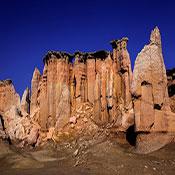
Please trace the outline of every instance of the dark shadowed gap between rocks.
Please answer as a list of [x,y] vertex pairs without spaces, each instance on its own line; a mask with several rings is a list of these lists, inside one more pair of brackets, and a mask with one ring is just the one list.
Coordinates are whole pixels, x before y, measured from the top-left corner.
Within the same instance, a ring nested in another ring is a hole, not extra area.
[[135,146],[136,145],[136,141],[137,133],[135,131],[135,126],[133,125],[129,127],[126,132],[126,139],[130,145]]
[[[3,131],[5,132],[5,127],[4,120],[1,114],[0,117],[0,122],[2,126]],[[10,139],[10,137],[7,137],[6,139],[9,144],[11,145],[12,143]]]
[[5,131],[4,121],[2,115],[0,115],[0,122],[2,126],[2,129]]
[[168,87],[168,91],[169,97],[172,97],[175,93],[175,84],[173,84]]

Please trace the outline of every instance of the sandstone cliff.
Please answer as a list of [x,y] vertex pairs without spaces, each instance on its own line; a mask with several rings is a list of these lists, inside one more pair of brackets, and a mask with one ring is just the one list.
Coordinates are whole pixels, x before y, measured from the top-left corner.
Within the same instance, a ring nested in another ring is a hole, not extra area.
[[170,88],[174,87],[173,80],[169,84],[169,89],[167,86],[167,78],[166,71],[163,59],[160,33],[157,27],[151,32],[150,43],[144,47],[138,55],[136,59],[133,74],[132,72],[130,58],[127,48],[128,38],[124,38],[111,41],[112,48],[112,52],[102,50],[100,51],[88,53],[77,52],[70,54],[65,52],[49,51],[44,58],[44,67],[42,75],[36,67],[31,82],[31,91],[27,88],[24,92],[21,101],[10,80],[0,81],[0,113],[1,117],[0,136],[4,138],[7,137],[15,143],[18,142],[22,147],[26,144],[35,146],[43,144],[51,139],[56,142],[65,137],[79,137],[86,134],[90,137],[100,129],[109,130],[109,132],[118,133],[117,137],[122,136],[124,139],[128,133],[130,128],[135,128],[134,132],[137,134],[136,146],[140,152],[145,153],[155,150],[172,141],[174,137],[175,123],[174,103],[170,102],[168,94],[168,88],[170,97],[171,95]]

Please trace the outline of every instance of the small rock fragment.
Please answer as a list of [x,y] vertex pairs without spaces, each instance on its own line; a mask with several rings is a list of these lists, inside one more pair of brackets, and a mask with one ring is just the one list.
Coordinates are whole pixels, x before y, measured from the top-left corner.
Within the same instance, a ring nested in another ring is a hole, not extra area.
[[69,122],[75,124],[76,124],[77,120],[78,119],[74,116],[70,118]]

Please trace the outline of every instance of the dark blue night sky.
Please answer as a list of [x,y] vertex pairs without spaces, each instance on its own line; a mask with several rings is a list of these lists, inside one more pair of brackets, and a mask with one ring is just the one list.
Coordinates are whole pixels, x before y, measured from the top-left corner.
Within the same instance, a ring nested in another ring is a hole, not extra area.
[[0,79],[4,79],[9,78],[13,80],[16,89],[21,95],[24,89],[28,86],[30,87],[30,83],[35,66],[39,68],[42,73],[43,66],[42,58],[48,50],[62,50],[70,52],[73,52],[77,50],[86,51],[92,51],[104,49],[108,50],[112,50],[110,44],[109,45],[110,40],[120,38],[126,35],[129,39],[128,48],[131,58],[133,66],[136,57],[145,44],[149,42],[149,36],[152,29],[157,25],[161,32],[162,36],[163,50],[166,67],[169,68],[175,67],[175,5],[172,0],[119,0],[66,0],[0,0]]

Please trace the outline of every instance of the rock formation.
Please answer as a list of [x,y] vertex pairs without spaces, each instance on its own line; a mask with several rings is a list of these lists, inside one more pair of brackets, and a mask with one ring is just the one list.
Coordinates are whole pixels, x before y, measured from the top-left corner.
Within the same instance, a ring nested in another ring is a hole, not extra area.
[[18,94],[16,92],[13,85],[11,80],[3,80],[5,81],[0,81],[0,117],[1,120],[0,125],[0,137],[4,138],[5,139],[9,139],[11,143],[16,143],[20,142],[21,146],[24,146],[24,144],[32,144],[36,143],[40,126],[36,123],[33,122],[29,117],[29,102],[30,104],[29,97],[29,89],[27,88],[24,92],[21,102],[20,103],[20,98]]
[[11,80],[3,80],[1,81],[0,82],[0,112],[1,114],[4,113],[4,112],[9,110],[12,106],[20,106],[20,98],[18,94],[16,92]]
[[22,97],[20,107],[21,105],[21,111],[24,113],[26,113],[26,115],[30,113],[30,93],[29,88],[26,88],[24,92]]
[[166,71],[163,59],[160,33],[157,27],[151,32],[150,43],[146,45],[138,55],[136,59],[133,73],[132,88],[132,93],[134,97],[134,101],[135,127],[136,132],[138,132],[137,143],[138,149],[141,150],[143,149],[146,152],[151,150],[149,149],[157,149],[168,142],[171,137],[166,132],[173,132],[175,128],[174,122],[175,114],[171,113],[168,93],[167,84],[167,80]]
[[[11,120],[5,116],[5,112],[6,113],[11,110],[11,109],[16,108],[20,106],[20,98],[18,94],[16,92],[11,80],[3,80],[1,81],[0,82],[0,138],[8,138],[7,133],[5,130],[7,127],[5,124],[5,120]],[[10,117],[9,115],[8,117]]]
[[30,113],[34,113],[38,106],[38,100],[37,102],[38,95],[37,97],[38,93],[39,84],[41,77],[39,70],[36,68],[35,68],[32,79],[31,84],[31,94],[32,92],[31,98],[30,109]]
[[[14,142],[21,146],[28,145],[36,146],[44,144],[47,140],[51,139],[57,142],[66,137],[80,137],[85,134],[91,137],[99,129],[107,129],[111,132],[117,133],[117,137],[121,137],[125,138],[129,128],[134,127],[137,134],[137,141],[136,146],[140,152],[145,153],[159,148],[168,143],[174,138],[173,134],[175,127],[175,120],[174,108],[170,105],[168,93],[166,72],[163,59],[160,33],[157,27],[151,32],[150,41],[138,55],[136,59],[133,74],[132,72],[130,58],[127,48],[128,38],[124,38],[111,41],[112,48],[112,52],[102,50],[95,52],[85,53],[78,51],[73,54],[65,53],[67,52],[49,51],[44,58],[44,67],[42,75],[36,67],[31,82],[31,91],[27,88],[24,92],[21,101],[10,80],[5,80],[0,82],[0,136],[3,138],[8,137]],[[169,85],[169,91],[173,85],[172,81]]]

